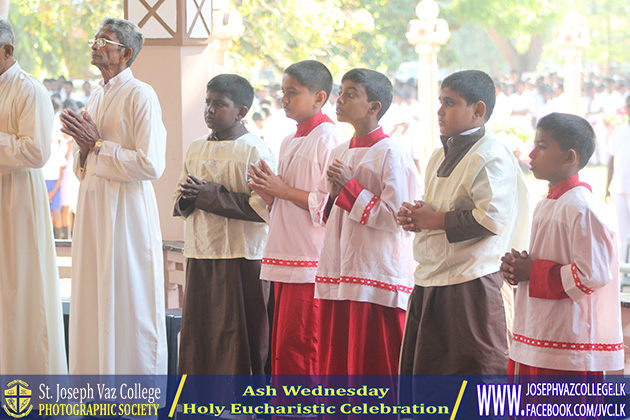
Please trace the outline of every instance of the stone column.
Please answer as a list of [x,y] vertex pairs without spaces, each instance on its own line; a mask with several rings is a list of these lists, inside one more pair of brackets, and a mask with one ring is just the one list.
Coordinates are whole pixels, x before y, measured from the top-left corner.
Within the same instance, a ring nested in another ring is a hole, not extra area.
[[582,95],[582,50],[589,42],[589,33],[583,25],[583,18],[579,12],[572,10],[565,13],[563,17],[563,26],[559,29],[556,40],[556,46],[562,50],[564,58],[563,74],[564,80],[564,90],[567,100],[567,109],[563,111],[574,114],[579,114],[579,101]]
[[437,121],[437,106],[439,93],[437,56],[441,46],[445,44],[450,37],[450,33],[447,22],[442,19],[438,19],[439,11],[439,5],[433,0],[421,0],[416,7],[416,14],[418,18],[410,21],[406,35],[409,42],[414,45],[419,57],[418,78],[418,87],[419,117],[421,132],[421,137],[415,141],[422,142],[422,151],[421,166],[424,168],[432,152],[439,144],[439,129]]

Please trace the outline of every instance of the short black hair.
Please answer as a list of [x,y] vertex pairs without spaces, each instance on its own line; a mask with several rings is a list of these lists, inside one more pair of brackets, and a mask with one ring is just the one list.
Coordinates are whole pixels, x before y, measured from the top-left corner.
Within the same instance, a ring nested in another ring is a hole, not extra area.
[[254,95],[254,91],[253,87],[247,79],[235,74],[222,74],[214,77],[207,83],[206,91],[210,92],[214,92],[222,94],[229,98],[233,102],[236,107],[246,106],[248,109],[252,106]]
[[326,94],[326,98],[325,103],[328,99],[332,90],[333,82],[333,78],[329,69],[321,62],[314,60],[305,60],[293,64],[286,68],[284,73],[294,78],[302,85],[308,88],[310,93],[313,94],[320,91],[324,91]]
[[486,106],[486,110],[484,118],[487,121],[492,114],[496,101],[495,86],[490,76],[483,71],[475,70],[464,70],[452,74],[446,77],[441,84],[441,88],[447,87],[465,99],[468,106],[480,101],[484,102]]
[[381,73],[373,70],[362,68],[355,68],[345,73],[342,78],[342,82],[349,81],[359,84],[364,88],[367,94],[367,100],[370,102],[375,101],[380,102],[382,106],[380,111],[378,112],[377,117],[379,120],[389,108],[393,99],[393,86],[388,77]]
[[560,146],[562,150],[574,149],[577,153],[579,157],[579,169],[584,168],[593,154],[596,147],[596,137],[593,129],[589,122],[585,119],[576,115],[561,113],[551,113],[541,118],[537,124],[537,130],[548,132],[551,136]]

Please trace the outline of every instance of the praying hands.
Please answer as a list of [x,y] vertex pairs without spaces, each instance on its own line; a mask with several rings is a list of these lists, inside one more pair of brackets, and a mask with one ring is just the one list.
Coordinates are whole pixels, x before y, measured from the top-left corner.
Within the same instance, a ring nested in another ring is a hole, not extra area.
[[510,284],[515,285],[519,283],[519,282],[528,281],[533,262],[526,250],[519,252],[512,248],[511,252],[507,252],[501,259],[502,263],[500,267],[500,271],[503,276]]

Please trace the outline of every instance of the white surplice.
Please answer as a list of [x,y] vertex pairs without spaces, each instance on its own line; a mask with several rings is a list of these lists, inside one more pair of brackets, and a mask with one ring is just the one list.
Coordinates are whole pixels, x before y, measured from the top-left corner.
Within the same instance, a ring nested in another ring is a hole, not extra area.
[[[395,139],[384,137],[369,147],[350,147],[349,141],[333,149],[329,162],[339,160],[352,169],[353,182],[363,187],[349,211],[339,206],[340,198],[333,207],[328,218],[316,278],[315,297],[319,299],[367,302],[393,308],[407,309],[408,298],[414,286],[413,273],[408,271],[413,265],[411,235],[403,231],[396,221],[396,214],[404,202],[411,202],[420,195],[420,177],[413,161],[402,145]],[[329,199],[328,195],[322,202],[323,209]]]
[[[544,260],[558,266],[557,278],[549,271],[543,275],[544,270],[532,270],[530,278],[538,274],[538,287],[533,286],[534,279],[519,283],[516,294],[513,339],[509,356],[514,361],[536,367],[569,371],[612,371],[624,368],[624,338],[622,333],[618,258],[615,237],[594,209],[594,198],[588,186],[579,183],[578,175],[553,186],[557,191],[556,196],[543,199],[537,204],[532,223],[532,236],[528,252],[533,260]],[[539,288],[553,290],[550,285],[555,282],[562,285],[553,292],[542,293]]]
[[75,374],[165,374],[167,366],[162,243],[157,203],[151,181],[160,177],[165,167],[166,132],[158,99],[152,88],[134,78],[130,69],[126,69],[93,93],[86,105],[86,110],[95,122],[104,145],[98,154],[89,152],[84,168],[80,167],[79,151],[75,149],[75,172],[81,181],[72,249],[73,262],[70,325],[70,373]]
[[0,78],[0,374],[67,374],[58,273],[47,192],[41,168],[50,155],[50,141],[53,122],[53,109],[46,89],[33,77],[26,73],[15,63]]

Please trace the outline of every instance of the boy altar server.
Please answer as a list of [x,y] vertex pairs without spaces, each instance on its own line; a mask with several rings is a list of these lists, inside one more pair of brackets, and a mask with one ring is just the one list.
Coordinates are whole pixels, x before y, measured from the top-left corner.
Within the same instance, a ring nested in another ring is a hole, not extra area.
[[522,173],[511,151],[486,131],[484,125],[492,113],[495,102],[495,88],[491,78],[482,71],[468,70],[451,74],[442,82],[438,115],[443,147],[434,151],[427,166],[424,199],[413,204],[405,203],[399,214],[399,221],[405,230],[417,231],[414,243],[414,256],[419,265],[415,273],[416,285],[410,298],[401,358],[401,374],[427,375],[434,374],[506,374],[513,293],[499,272],[500,257],[515,244],[526,244],[529,216],[529,200]]
[[276,375],[312,375],[318,373],[319,301],[314,299],[314,285],[319,255],[323,241],[324,229],[319,222],[320,203],[327,194],[326,170],[331,150],[339,144],[342,137],[332,121],[320,111],[332,89],[332,75],[324,64],[311,60],[307,60],[290,65],[285,71],[282,83],[283,96],[282,101],[287,117],[297,121],[297,131],[283,140],[280,150],[277,176],[262,160],[259,166],[252,165],[250,175],[252,180],[250,186],[262,196],[270,207],[269,234],[262,261],[261,278],[274,282],[275,292],[274,318],[272,332],[272,373]]
[[538,203],[534,214],[529,252],[513,250],[502,258],[501,271],[507,280],[517,284],[514,330],[508,370],[510,374],[533,375],[583,375],[624,369],[624,345],[621,326],[618,255],[615,236],[593,209],[593,198],[590,186],[579,181],[579,172],[588,162],[596,147],[595,134],[591,125],[583,118],[568,114],[552,113],[539,120],[534,148],[530,155],[532,172],[536,178],[549,181],[550,187],[548,196]]
[[396,213],[401,205],[419,194],[419,175],[413,161],[398,144],[383,133],[379,120],[392,103],[393,91],[391,83],[385,75],[369,69],[352,69],[343,76],[336,108],[338,120],[349,123],[356,129],[353,138],[333,150],[327,174],[331,186],[330,193],[322,202],[320,214],[326,224],[324,240],[316,278],[315,297],[320,299],[320,373],[338,375],[376,374],[391,375],[397,374],[407,301],[413,285],[412,275],[409,271],[411,257],[409,235],[396,223]]
[[265,158],[271,167],[276,167],[272,153],[262,140],[247,130],[242,122],[253,102],[254,89],[245,78],[233,74],[222,74],[211,79],[207,85],[205,120],[212,133],[194,141],[188,149],[175,200],[174,214],[186,218],[186,237],[184,254],[187,259],[186,278],[186,295],[183,309],[179,364],[179,374],[263,375],[268,356],[269,332],[267,305],[269,294],[269,282],[259,280],[262,254],[267,234],[267,226],[265,220],[268,216],[265,202],[247,186],[247,172],[250,164]]

